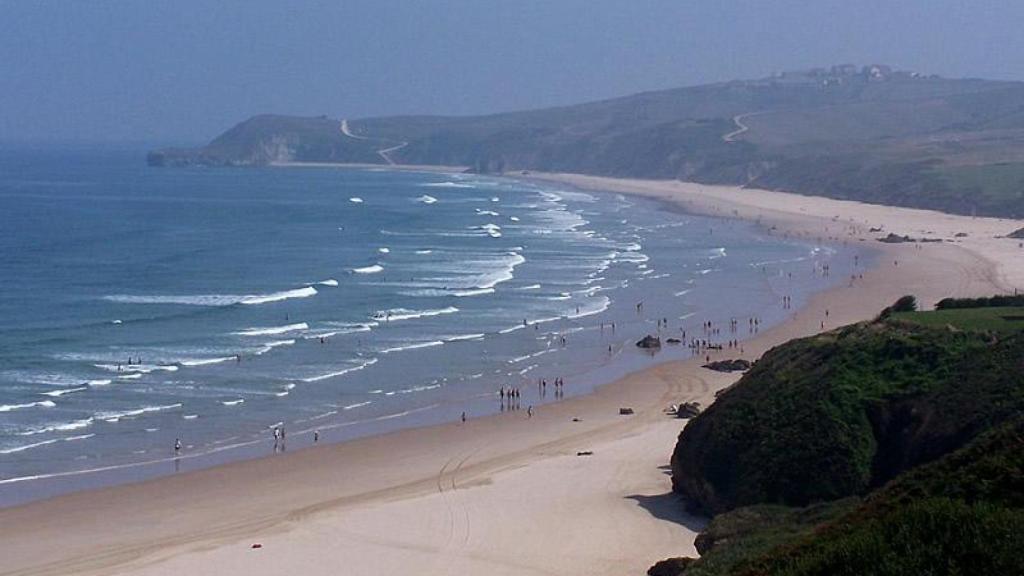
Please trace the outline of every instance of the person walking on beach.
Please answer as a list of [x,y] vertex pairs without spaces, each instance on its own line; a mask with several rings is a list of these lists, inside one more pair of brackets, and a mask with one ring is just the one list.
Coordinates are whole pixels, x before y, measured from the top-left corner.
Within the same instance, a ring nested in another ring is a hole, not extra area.
[[181,439],[176,438],[174,445],[174,450],[176,455],[179,454],[182,446],[180,440]]
[[532,418],[533,412],[533,410],[532,405],[529,405],[527,410],[528,418]]
[[464,410],[461,415],[461,422],[464,423],[465,423],[467,419],[466,413]]
[[314,430],[314,434],[313,439],[314,443],[318,443],[320,434],[319,431],[320,430]]

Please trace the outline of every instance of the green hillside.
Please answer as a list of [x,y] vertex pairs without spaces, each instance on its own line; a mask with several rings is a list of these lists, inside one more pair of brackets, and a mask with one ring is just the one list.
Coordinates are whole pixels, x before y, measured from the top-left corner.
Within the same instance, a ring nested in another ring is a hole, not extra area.
[[463,166],[479,172],[556,171],[612,176],[723,183],[958,212],[1021,217],[1024,213],[1024,88],[1022,83],[928,77],[876,67],[841,66],[778,75],[768,78],[666,90],[571,106],[473,117],[408,116],[348,120],[351,137],[341,133],[339,119],[260,116],[248,120],[199,149],[154,151],[149,158],[153,165],[248,165],[287,161],[385,163],[378,150],[395,147],[388,157],[398,163]]
[[693,507],[717,514],[696,541],[701,559],[667,561],[652,568],[651,574],[674,576],[744,575],[803,576],[817,575],[1024,574],[1024,382],[1024,323],[1018,324],[1017,296],[946,301],[940,311],[887,313],[875,321],[850,326],[817,336],[791,341],[766,353],[744,377],[682,431],[672,459],[673,485]]

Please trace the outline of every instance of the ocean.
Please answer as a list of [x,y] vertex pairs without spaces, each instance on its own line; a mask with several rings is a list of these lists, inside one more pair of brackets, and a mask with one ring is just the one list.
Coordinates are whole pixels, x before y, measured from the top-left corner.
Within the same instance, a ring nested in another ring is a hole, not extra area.
[[[499,387],[519,387],[522,407],[558,401],[552,387],[542,396],[538,380],[565,379],[565,397],[584,393],[630,370],[692,354],[686,346],[666,346],[655,356],[633,346],[644,334],[718,340],[750,337],[755,316],[762,330],[786,318],[781,296],[790,295],[796,308],[813,293],[848,279],[853,256],[849,249],[770,237],[751,223],[685,214],[650,200],[491,176],[324,168],[148,168],[140,150],[0,150],[0,505],[107,482],[146,477],[274,452],[273,428],[285,427],[289,448],[328,442],[500,411]],[[724,328],[711,338],[701,329],[706,320]]]

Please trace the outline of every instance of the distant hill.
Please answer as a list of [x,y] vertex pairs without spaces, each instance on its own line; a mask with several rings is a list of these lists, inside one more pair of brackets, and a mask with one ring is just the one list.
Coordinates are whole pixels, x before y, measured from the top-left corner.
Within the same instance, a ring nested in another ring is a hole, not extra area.
[[255,165],[281,161],[397,163],[465,166],[476,172],[557,171],[608,176],[682,180],[740,185],[955,212],[1024,217],[1024,83],[935,77],[891,70],[886,66],[840,66],[781,74],[769,78],[672,89],[565,107],[470,117],[406,116],[348,120],[346,136],[339,120],[259,116],[245,121],[201,149],[153,151],[149,159],[153,165]]

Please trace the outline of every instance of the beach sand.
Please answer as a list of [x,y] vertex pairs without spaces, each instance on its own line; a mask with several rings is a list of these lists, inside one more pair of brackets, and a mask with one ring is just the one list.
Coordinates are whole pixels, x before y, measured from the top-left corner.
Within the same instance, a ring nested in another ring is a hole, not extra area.
[[[693,540],[704,520],[686,515],[678,498],[671,494],[667,463],[683,422],[662,412],[670,404],[697,400],[707,407],[715,393],[738,378],[700,368],[698,360],[667,362],[626,377],[587,395],[536,408],[532,419],[522,411],[301,450],[128,485],[71,494],[0,511],[0,574],[378,574],[401,571],[422,574],[640,574],[664,556],[695,555]],[[773,234],[862,243],[883,253],[862,278],[817,295],[790,320],[743,343],[747,359],[787,340],[871,317],[903,294],[915,294],[927,306],[946,296],[986,295],[1024,287],[1024,251],[1015,240],[994,238],[1024,226],[1020,221],[973,218],[729,187],[533,174],[537,177],[583,187],[645,195],[674,202],[690,212],[757,220]],[[881,244],[873,239],[889,232],[946,239],[965,232],[956,242]],[[633,407],[633,416],[619,416],[619,407]],[[712,357],[737,357],[726,350]]]

